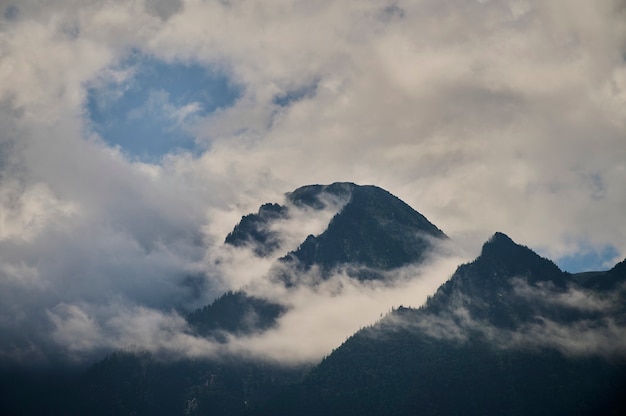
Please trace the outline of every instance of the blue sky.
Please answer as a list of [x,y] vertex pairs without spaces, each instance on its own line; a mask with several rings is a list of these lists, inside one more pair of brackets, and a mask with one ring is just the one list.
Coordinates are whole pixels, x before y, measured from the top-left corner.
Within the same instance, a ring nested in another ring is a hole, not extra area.
[[182,150],[198,152],[206,149],[206,145],[195,140],[191,131],[194,121],[209,114],[218,109],[231,106],[240,94],[239,88],[230,81],[226,74],[196,63],[168,62],[136,52],[123,59],[121,63],[110,69],[118,73],[129,73],[130,75],[121,80],[110,79],[96,84],[88,88],[86,106],[90,125],[110,146],[118,146],[132,158],[147,161],[156,161],[166,154]]
[[621,261],[620,254],[613,246],[608,245],[599,248],[591,247],[584,249],[572,254],[558,258],[555,261],[562,270],[573,273],[589,271],[594,271],[607,270],[614,266],[617,262]]

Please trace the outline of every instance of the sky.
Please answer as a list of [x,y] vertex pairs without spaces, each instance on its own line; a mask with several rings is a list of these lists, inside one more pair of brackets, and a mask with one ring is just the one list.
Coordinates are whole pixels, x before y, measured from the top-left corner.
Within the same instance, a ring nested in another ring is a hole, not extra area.
[[[622,0],[561,0],[261,1],[139,0],[133,1],[61,0],[52,2],[0,0],[0,339],[0,358],[38,357],[50,345],[62,344],[74,352],[97,350],[108,331],[133,334],[132,323],[152,322],[160,330],[182,326],[177,310],[199,307],[227,289],[233,289],[268,270],[267,262],[254,260],[248,269],[234,267],[238,254],[225,253],[221,242],[240,217],[302,185],[340,181],[379,185],[408,203],[451,237],[469,260],[495,231],[503,232],[572,272],[606,269],[626,257],[626,33],[626,3]],[[216,268],[215,258],[230,257],[232,270]],[[440,282],[448,278],[454,267],[449,263],[437,273]]]

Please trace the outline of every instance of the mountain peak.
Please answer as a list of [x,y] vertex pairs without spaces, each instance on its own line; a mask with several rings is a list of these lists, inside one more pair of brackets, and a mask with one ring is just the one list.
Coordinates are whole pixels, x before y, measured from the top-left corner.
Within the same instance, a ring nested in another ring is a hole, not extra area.
[[540,256],[527,247],[516,243],[505,234],[498,232],[493,235],[483,246],[480,256],[470,263],[461,265],[447,282],[439,288],[435,295],[427,302],[426,309],[433,313],[438,313],[455,308],[460,299],[475,319],[483,320],[500,327],[513,327],[519,322],[529,320],[533,311],[526,306],[527,301],[514,296],[515,286],[520,280],[531,286],[537,286],[545,283],[556,291],[560,291],[566,288],[569,275],[561,270],[551,261]]
[[335,183],[327,186],[317,185],[300,188],[290,194],[290,198],[311,203],[312,198],[323,192],[339,197],[347,197],[347,202],[331,221],[325,231],[317,236],[310,236],[298,249],[287,256],[286,260],[297,259],[299,264],[305,267],[316,265],[321,266],[323,270],[329,270],[335,267],[349,264],[384,270],[400,267],[410,263],[421,261],[433,245],[434,240],[448,238],[445,234],[422,215],[398,198],[382,188],[370,185],[358,185],[351,183]]
[[260,256],[264,256],[269,254],[280,246],[280,236],[275,232],[271,230],[268,224],[276,220],[288,217],[287,207],[274,203],[266,203],[259,208],[258,213],[245,215],[231,232],[227,235],[224,242],[227,244],[237,247],[248,245],[252,247],[256,255]]
[[[488,268],[506,275],[517,276],[542,276],[565,275],[552,261],[540,256],[528,247],[516,243],[504,233],[496,232],[482,247],[481,255],[474,261],[482,268]],[[559,287],[563,282],[555,282]]]
[[511,255],[517,251],[526,249],[526,247],[519,245],[512,240],[509,236],[501,232],[497,232],[487,240],[483,245],[481,252],[481,257],[485,256],[489,257],[490,256],[505,254]]
[[492,244],[511,244],[515,245],[516,243],[507,235],[501,232],[498,231],[494,233],[494,234],[487,242],[487,244],[491,243]]
[[291,192],[285,194],[288,200],[295,205],[300,207],[304,206],[316,209],[323,209],[327,206],[328,200],[334,198],[336,199],[349,200],[353,190],[360,186],[350,182],[336,182],[329,185],[322,185],[318,184],[302,186]]

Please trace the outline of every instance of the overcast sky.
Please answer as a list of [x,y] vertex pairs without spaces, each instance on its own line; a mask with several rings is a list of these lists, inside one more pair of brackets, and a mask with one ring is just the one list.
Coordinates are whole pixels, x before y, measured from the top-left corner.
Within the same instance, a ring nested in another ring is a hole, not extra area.
[[[141,312],[200,305],[230,284],[224,281],[204,283],[200,299],[185,281],[213,275],[208,260],[243,213],[256,211],[262,202],[281,201],[282,194],[304,184],[346,181],[381,186],[417,209],[472,255],[497,230],[551,258],[569,272],[607,268],[626,257],[626,4],[623,0],[519,0],[199,1],[0,0],[0,337],[16,341],[0,345],[0,355],[12,357],[39,349],[35,333],[51,333],[95,304],[108,320],[119,305]],[[97,325],[88,314],[77,325]],[[79,349],[98,342],[81,337]]]

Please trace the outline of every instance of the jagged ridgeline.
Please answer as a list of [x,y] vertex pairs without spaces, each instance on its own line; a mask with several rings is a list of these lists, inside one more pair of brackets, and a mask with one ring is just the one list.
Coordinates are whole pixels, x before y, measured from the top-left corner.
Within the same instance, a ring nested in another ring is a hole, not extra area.
[[[498,232],[484,244],[479,258],[461,266],[420,309],[398,307],[379,321],[351,336],[320,362],[296,366],[227,353],[211,358],[169,360],[148,353],[114,352],[82,373],[77,383],[54,374],[33,384],[31,379],[1,378],[0,393],[9,398],[9,406],[2,403],[2,414],[76,414],[83,415],[626,415],[623,392],[626,391],[626,260],[609,270],[574,275],[562,271],[551,261]],[[420,264],[447,236],[422,215],[382,188],[351,184],[309,185],[287,194],[284,202],[262,205],[258,212],[244,216],[227,237],[224,244],[253,252],[256,256],[276,259],[276,270],[289,270],[288,278],[272,279],[273,284],[283,285],[285,297],[300,285],[311,285],[297,276],[318,271],[321,279],[329,278],[335,270],[362,281],[388,278],[389,271],[409,264]],[[279,303],[246,293],[246,288],[225,293],[210,304],[186,316],[191,332],[189,335],[210,341],[227,352],[229,338],[254,337],[276,328],[282,317],[290,312],[289,302]],[[284,237],[275,225],[287,224],[294,214],[332,210],[332,218],[321,233],[305,237],[296,249],[284,249]],[[300,289],[317,290],[320,286],[300,286]]]
[[[359,186],[352,184],[335,184],[327,187],[331,189],[336,186],[349,195],[348,203],[334,216],[326,230],[318,236],[309,236],[297,250],[287,255],[284,261],[295,261],[306,268],[315,265],[326,270],[345,264],[355,264],[377,269],[386,270],[403,266],[407,264],[422,261],[432,247],[433,240],[446,238],[445,234],[421,214],[399,199],[388,192],[375,186]],[[314,190],[319,188],[309,189],[305,186],[289,196],[296,201],[310,201]]]
[[[376,186],[361,186],[351,183],[335,183],[330,185],[312,185],[302,187],[286,195],[288,203],[297,207],[320,210],[333,206],[341,207],[323,232],[317,236],[311,235],[294,251],[285,254],[281,261],[305,270],[315,265],[324,272],[348,265],[379,270],[387,270],[422,261],[429,253],[435,241],[447,238],[444,233],[421,214],[390,193]],[[226,243],[236,246],[250,245],[258,255],[267,255],[280,246],[280,236],[271,228],[272,222],[289,217],[289,207],[277,204],[264,204],[257,213],[245,216],[226,238]],[[360,278],[380,277],[375,274],[361,273],[354,276]]]
[[[386,278],[381,272],[424,260],[437,242],[446,239],[445,234],[418,212],[390,193],[375,186],[361,186],[351,183],[336,183],[329,185],[309,185],[286,194],[284,203],[266,202],[257,212],[246,215],[225,238],[225,245],[252,249],[255,255],[262,257],[273,255],[283,271],[286,266],[293,271],[283,283],[289,286],[301,284],[297,276],[315,266],[325,278],[334,270],[352,268],[358,271],[351,276],[358,279]],[[92,367],[82,381],[85,409],[94,414],[121,414],[127,412],[138,414],[215,414],[241,414],[260,406],[286,386],[302,378],[312,363],[297,366],[265,363],[257,359],[233,356],[191,361],[164,362],[146,353],[139,354],[118,352]],[[249,336],[271,330],[288,310],[285,305],[254,296],[240,290],[225,293],[212,303],[189,314],[186,319],[196,335],[224,345],[230,337]],[[283,237],[274,226],[279,221],[288,221],[295,210],[303,210],[315,216],[317,211],[329,210],[335,213],[324,231],[317,235],[310,235],[293,251],[279,252],[283,244]]]
[[[309,235],[295,251],[284,253],[278,262],[289,267],[289,273],[284,273],[284,267],[278,267],[272,277],[290,286],[304,284],[299,278],[300,274],[315,266],[324,278],[338,268],[349,271],[350,276],[361,280],[386,278],[384,272],[398,267],[423,261],[433,248],[437,241],[447,239],[446,235],[421,214],[390,193],[376,186],[363,186],[342,182],[329,185],[314,185],[304,186],[286,194],[286,204],[270,203],[262,205],[257,212],[244,216],[225,239],[225,244],[237,247],[250,247],[257,256],[267,256],[281,247],[281,235],[273,227],[274,222],[289,219],[291,209],[302,209],[316,211],[329,209],[337,211],[324,231],[317,236]],[[249,295],[243,291],[227,293],[212,303],[189,315],[188,322],[199,334],[219,340],[225,340],[225,333],[241,335],[259,332],[274,327],[277,321],[287,310],[285,306]]]
[[506,235],[497,232],[483,247],[481,255],[473,262],[462,265],[423,307],[416,309],[400,307],[376,324],[356,333],[311,371],[302,382],[280,393],[269,404],[253,413],[257,415],[468,415],[625,415],[626,359],[624,332],[626,325],[626,262],[620,263],[607,272],[577,275],[562,272],[554,263],[515,243]]

